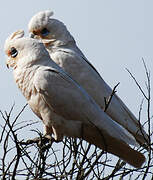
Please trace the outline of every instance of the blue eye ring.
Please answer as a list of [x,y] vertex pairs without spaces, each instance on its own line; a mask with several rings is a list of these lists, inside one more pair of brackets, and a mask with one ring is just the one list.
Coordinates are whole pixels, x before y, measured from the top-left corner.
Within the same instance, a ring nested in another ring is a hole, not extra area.
[[46,28],[45,28],[40,31],[41,35],[45,37],[46,36],[49,34],[49,30]]
[[18,55],[18,50],[17,52],[16,48],[12,47],[10,51],[11,57],[14,58]]

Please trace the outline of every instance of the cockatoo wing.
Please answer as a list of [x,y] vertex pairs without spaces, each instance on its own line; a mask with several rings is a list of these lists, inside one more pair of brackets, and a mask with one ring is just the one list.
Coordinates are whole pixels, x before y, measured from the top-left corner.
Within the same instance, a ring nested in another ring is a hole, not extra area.
[[[104,102],[104,98],[108,98],[111,94],[112,90],[102,78],[95,68],[92,65],[85,57],[82,53],[78,48],[69,49],[65,48],[59,48],[54,52],[50,53],[51,56],[53,60],[57,63],[77,81],[81,86],[85,88],[85,89],[94,99],[103,110],[105,106]],[[136,139],[140,144],[144,144],[148,140],[148,136],[136,118],[119,97],[115,94],[112,99],[110,104],[106,112],[112,119],[121,125],[129,131]]]
[[[71,120],[81,121],[83,125],[82,132],[82,138],[95,145],[105,150],[118,156],[134,166],[137,167],[141,166],[145,159],[143,155],[135,150],[131,149],[128,143],[134,144],[135,142],[134,138],[123,128],[106,115],[94,101],[93,99],[89,97],[87,93],[76,83],[71,79],[71,77],[62,72],[56,69],[48,67],[43,67],[38,69],[34,77],[34,85],[36,89],[41,95],[42,98],[46,103],[54,112],[63,117],[68,121]],[[137,160],[133,157],[137,157]]]

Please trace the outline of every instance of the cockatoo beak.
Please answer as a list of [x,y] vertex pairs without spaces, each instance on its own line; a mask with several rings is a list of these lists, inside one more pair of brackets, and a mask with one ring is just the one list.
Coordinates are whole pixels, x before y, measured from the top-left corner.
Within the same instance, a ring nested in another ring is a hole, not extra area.
[[6,65],[9,70],[9,65],[7,63]]
[[31,32],[29,34],[30,39],[31,38],[35,38],[36,35]]
[[56,39],[42,39],[43,44],[46,46],[50,45],[56,41]]
[[35,33],[30,32],[29,35],[30,38],[32,38],[40,40],[42,39],[37,35],[33,34]]
[[30,39],[31,38],[38,39],[39,40],[44,44],[47,46],[50,45],[56,41],[56,39],[43,39],[39,36],[34,34],[31,32],[29,34]]
[[10,68],[9,61],[10,60],[6,60],[6,65],[8,69]]
[[15,70],[16,62],[11,59],[8,58],[6,61],[6,65],[8,69],[11,67],[13,67]]

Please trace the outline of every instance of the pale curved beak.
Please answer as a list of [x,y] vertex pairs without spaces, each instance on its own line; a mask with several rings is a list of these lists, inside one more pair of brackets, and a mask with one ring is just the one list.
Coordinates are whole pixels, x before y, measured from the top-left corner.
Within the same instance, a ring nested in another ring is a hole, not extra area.
[[44,44],[47,46],[55,42],[57,40],[55,39],[41,39],[41,37],[32,33],[31,31],[29,34],[30,39],[31,38],[32,38],[40,40],[42,43],[43,41],[43,45]]
[[41,40],[40,36],[36,35],[31,32],[29,33],[29,37],[34,39]]
[[42,41],[45,46],[51,45],[57,40],[55,39],[42,39]]
[[8,58],[6,61],[6,65],[9,70],[10,67],[14,67],[15,63],[16,62],[14,62],[10,59]]
[[29,34],[30,39],[31,38],[35,38],[35,33],[34,35],[31,31]]
[[9,69],[10,68],[9,64],[9,60],[7,60],[6,63],[7,68]]

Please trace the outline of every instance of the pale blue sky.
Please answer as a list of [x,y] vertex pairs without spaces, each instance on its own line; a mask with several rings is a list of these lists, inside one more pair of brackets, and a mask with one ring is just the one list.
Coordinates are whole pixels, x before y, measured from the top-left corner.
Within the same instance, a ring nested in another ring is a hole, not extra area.
[[[0,12],[0,20],[1,24],[0,37],[0,78],[1,82],[0,91],[0,110],[9,110],[13,103],[16,102],[16,111],[21,109],[26,102],[26,101],[16,86],[14,82],[11,70],[8,70],[5,65],[5,56],[3,49],[5,39],[13,32],[19,29],[23,29],[27,32],[27,25],[30,18],[39,11],[49,9],[54,11],[54,17],[64,22],[76,40],[78,45],[91,63],[95,66],[102,76],[111,87],[114,87],[120,81],[120,85],[118,88],[118,94],[137,117],[139,108],[142,97],[134,83],[125,69],[126,68],[130,69],[134,74],[144,89],[145,87],[145,75],[142,63],[142,56],[145,60],[147,65],[153,75],[153,24],[152,26],[153,20],[153,1],[149,0],[97,0],[93,1],[87,0],[79,0],[75,1],[69,0],[49,0],[41,1],[35,0],[31,1],[29,0],[25,1],[17,0],[12,1],[8,0],[1,1]],[[22,118],[22,120],[37,119],[28,109]],[[145,120],[145,115],[143,115],[143,119]]]
[[153,42],[153,32],[152,19],[153,15],[152,8],[153,4],[151,0],[146,1],[144,0],[102,0],[91,1],[87,0],[81,0],[73,1],[69,0],[63,1],[59,0],[31,1],[22,1],[16,0],[12,1],[6,0],[1,2],[0,11],[1,26],[0,37],[0,64],[0,77],[2,82],[0,100],[1,98],[0,109],[8,109],[14,101],[20,107],[25,103],[25,99],[24,99],[14,83],[11,72],[6,69],[5,62],[5,56],[3,49],[4,41],[10,33],[19,29],[23,29],[27,32],[27,25],[30,18],[39,11],[49,9],[54,10],[54,17],[59,19],[65,23],[76,40],[78,45],[90,61],[96,67],[108,84],[112,87],[119,82],[121,83],[118,89],[118,93],[119,95],[135,114],[137,114],[141,97],[137,89],[125,69],[128,68],[134,73],[142,85],[144,86],[144,76],[141,58],[144,57],[147,64],[151,71],[153,66],[152,60],[153,56],[152,46]]

